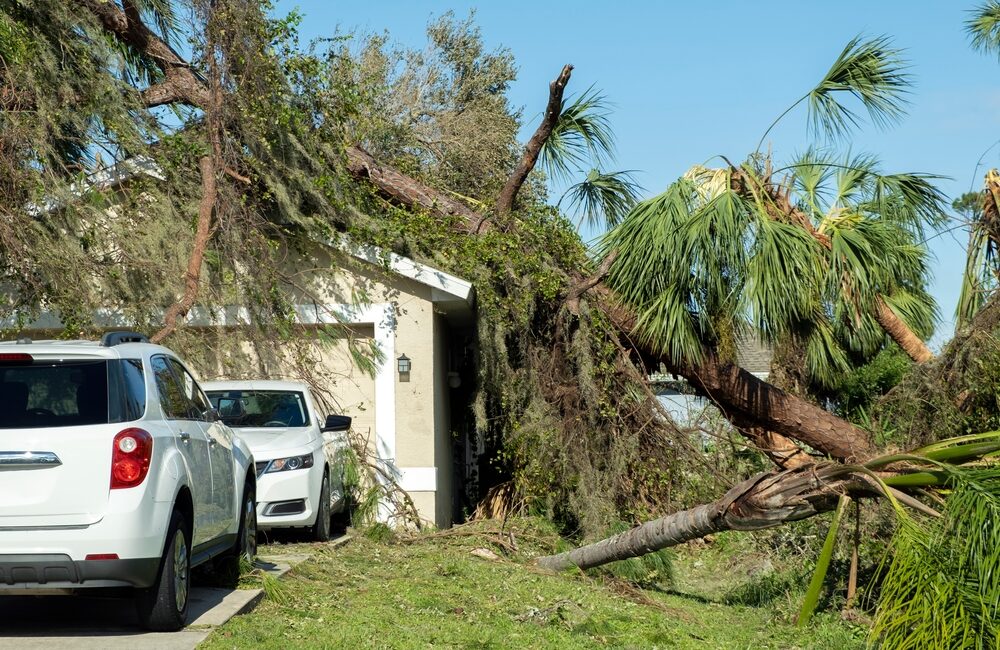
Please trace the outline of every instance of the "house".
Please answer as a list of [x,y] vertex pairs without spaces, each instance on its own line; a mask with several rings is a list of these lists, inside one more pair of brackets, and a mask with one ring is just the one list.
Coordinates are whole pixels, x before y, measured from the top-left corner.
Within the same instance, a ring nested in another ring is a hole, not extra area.
[[[681,425],[693,424],[707,414],[714,416],[719,415],[715,406],[707,399],[695,393],[684,379],[669,374],[659,373],[649,377],[658,400],[674,421]],[[748,336],[738,341],[736,353],[736,361],[738,365],[758,378],[766,381],[770,373],[774,350],[756,337]]]
[[[298,277],[297,288],[287,291],[298,323],[307,334],[334,323],[349,331],[353,344],[369,344],[378,351],[370,374],[358,367],[349,351],[347,338],[322,341],[315,335],[315,376],[322,377],[330,411],[353,417],[353,431],[368,441],[370,453],[386,478],[408,493],[421,519],[440,527],[451,526],[463,505],[464,486],[477,461],[470,405],[475,384],[473,288],[469,282],[428,265],[369,246],[359,246],[338,238],[286,256],[287,271]],[[188,315],[185,328],[206,328],[208,336],[237,337],[249,321],[248,311],[240,305],[196,306]],[[97,175],[79,193],[95,187],[114,187],[140,173],[158,177],[147,161],[132,160]],[[47,313],[19,330],[17,335],[38,338],[57,334],[63,327],[56,314]],[[94,314],[94,326],[105,330],[135,327],[110,309]],[[274,360],[248,365],[265,368],[269,378],[297,378],[287,361]],[[230,378],[223,357],[198,368],[203,379]],[[51,202],[32,208],[38,212],[59,209],[59,203]],[[247,345],[242,352],[251,357],[255,352]],[[382,517],[390,515],[383,506]]]

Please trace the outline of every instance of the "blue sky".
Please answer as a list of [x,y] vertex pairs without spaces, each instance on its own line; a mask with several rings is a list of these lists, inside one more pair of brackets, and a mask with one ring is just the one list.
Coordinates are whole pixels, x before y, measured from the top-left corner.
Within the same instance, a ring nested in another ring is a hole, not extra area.
[[[614,105],[612,121],[618,140],[617,169],[635,169],[649,196],[660,192],[690,166],[721,154],[736,162],[752,150],[770,122],[818,81],[847,42],[856,34],[891,36],[895,45],[905,49],[914,83],[907,117],[887,131],[866,127],[851,138],[850,149],[880,154],[886,171],[917,171],[949,176],[938,185],[950,197],[980,186],[986,168],[1000,165],[1000,144],[988,152],[978,172],[975,167],[983,152],[1000,138],[1000,61],[971,51],[962,25],[975,3],[943,1],[735,2],[619,2],[562,1],[448,2],[386,0],[379,2],[281,1],[276,5],[279,13],[297,6],[304,15],[302,37],[330,36],[337,30],[388,31],[393,40],[409,47],[424,47],[427,21],[450,9],[461,17],[474,8],[487,47],[509,47],[520,70],[509,97],[525,113],[524,140],[533,131],[547,98],[547,86],[566,62],[575,66],[569,90],[578,93],[592,85],[602,90]],[[959,230],[932,239],[934,279],[932,290],[943,316],[933,343],[949,339],[964,257],[965,231]],[[806,148],[811,141],[803,108],[788,115],[769,137],[779,162]]]

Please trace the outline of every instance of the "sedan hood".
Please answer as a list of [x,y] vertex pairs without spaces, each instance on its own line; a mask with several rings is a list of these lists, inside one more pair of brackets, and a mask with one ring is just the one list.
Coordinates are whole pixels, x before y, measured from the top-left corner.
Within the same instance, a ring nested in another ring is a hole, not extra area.
[[294,448],[307,446],[317,437],[313,427],[298,427],[292,428],[269,427],[265,428],[234,428],[235,433],[247,443],[256,460],[269,458],[269,453],[279,451],[295,450]]

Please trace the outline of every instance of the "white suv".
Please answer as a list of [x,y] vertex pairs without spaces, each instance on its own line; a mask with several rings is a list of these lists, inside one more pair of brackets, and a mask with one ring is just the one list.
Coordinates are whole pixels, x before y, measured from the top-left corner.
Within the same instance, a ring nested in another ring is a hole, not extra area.
[[256,550],[255,472],[251,452],[219,418],[190,372],[169,349],[147,343],[144,335],[112,331],[99,342],[33,341],[0,342],[0,595],[133,586],[139,620],[150,630],[177,630],[186,622],[190,568],[217,557],[253,557]]

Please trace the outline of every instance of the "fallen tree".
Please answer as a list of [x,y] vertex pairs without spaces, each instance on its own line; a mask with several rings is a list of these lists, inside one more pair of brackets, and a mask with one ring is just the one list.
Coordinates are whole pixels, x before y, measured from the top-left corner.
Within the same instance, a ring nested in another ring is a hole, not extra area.
[[[803,465],[811,460],[806,451],[843,462],[868,459],[876,452],[868,433],[801,397],[794,396],[746,372],[708,342],[696,357],[681,359],[663,353],[662,348],[635,336],[641,316],[603,283],[605,268],[594,268],[581,256],[575,266],[562,269],[562,287],[554,308],[545,316],[566,334],[577,329],[588,312],[610,326],[623,343],[614,366],[627,371],[633,379],[640,382],[644,369],[662,364],[716,404],[746,436],[749,445],[760,448],[781,466]],[[359,146],[347,146],[344,151],[346,171],[392,204],[422,214],[438,216],[449,228],[464,236],[485,237],[497,229],[514,233],[525,226],[516,209],[518,196],[551,132],[552,108],[561,105],[563,93],[572,71],[568,65],[551,84],[547,112],[540,127],[510,174],[495,212],[479,205],[474,209],[451,193],[439,190],[389,164],[381,163]],[[133,5],[79,0],[78,5],[92,14],[114,39],[147,57],[160,72],[160,79],[139,94],[147,107],[171,104],[207,109],[210,93],[205,81],[153,31],[147,28]],[[801,216],[788,208],[787,197],[769,180],[758,188],[770,194],[774,204],[784,209],[782,220],[802,221]],[[543,396],[567,422],[578,414],[561,402],[566,387],[554,387]],[[191,286],[179,303],[179,315],[194,302]],[[186,278],[196,277],[190,270],[200,265],[196,246]],[[647,421],[656,409],[652,408],[628,423]],[[566,340],[547,343],[564,346]],[[565,359],[561,352],[553,359]]]

